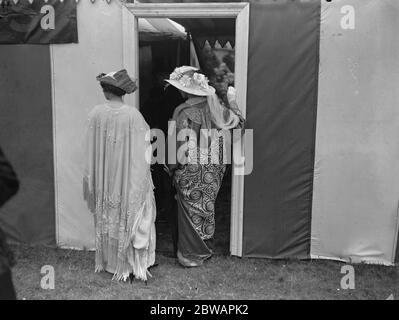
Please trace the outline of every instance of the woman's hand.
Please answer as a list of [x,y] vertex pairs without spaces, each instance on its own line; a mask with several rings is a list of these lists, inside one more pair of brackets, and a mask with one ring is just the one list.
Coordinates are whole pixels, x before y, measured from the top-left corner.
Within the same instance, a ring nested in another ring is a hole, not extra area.
[[165,163],[163,166],[164,171],[171,177],[173,177],[173,176],[175,169],[176,168],[169,168]]
[[230,107],[231,111],[233,112],[239,117],[240,121],[236,128],[239,128],[244,129],[245,127],[245,119],[244,119],[238,106],[236,100],[236,90],[234,87],[230,86],[229,85],[227,93],[227,97]]
[[171,176],[171,172],[168,167],[168,166],[164,164],[163,166],[163,170],[170,176]]

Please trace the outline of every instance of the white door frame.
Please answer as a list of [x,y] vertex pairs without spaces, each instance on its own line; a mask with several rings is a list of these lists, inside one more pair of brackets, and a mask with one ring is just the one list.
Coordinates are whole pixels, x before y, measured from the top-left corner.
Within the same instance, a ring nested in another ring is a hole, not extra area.
[[[122,10],[123,52],[123,60],[124,66],[134,78],[139,79],[139,51],[138,18],[236,18],[235,65],[235,86],[237,90],[237,102],[244,117],[246,116],[247,79],[249,21],[249,3],[242,2],[243,3],[134,3],[124,3]],[[242,257],[243,220],[244,188],[244,175],[234,175],[234,167],[233,165],[231,205],[230,253],[233,255]],[[137,91],[135,94],[128,98],[130,103],[137,106],[139,105],[139,95]],[[241,146],[235,144],[233,147],[233,155],[240,155],[242,150]]]

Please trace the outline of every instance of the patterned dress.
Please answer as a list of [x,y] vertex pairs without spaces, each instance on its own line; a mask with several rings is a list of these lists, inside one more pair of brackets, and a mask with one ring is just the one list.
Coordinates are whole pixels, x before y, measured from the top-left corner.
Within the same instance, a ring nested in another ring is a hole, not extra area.
[[[190,262],[198,266],[205,260],[212,256],[212,250],[209,243],[213,237],[215,230],[215,203],[223,178],[226,168],[224,161],[226,155],[225,136],[228,132],[218,129],[213,122],[206,98],[190,98],[176,109],[173,118],[176,122],[176,130],[178,135],[181,130],[190,130],[195,133],[195,140],[189,134],[184,142],[177,145],[178,150],[185,142],[188,147],[184,155],[187,159],[186,163],[178,165],[174,175],[174,182],[177,192],[178,214],[178,228],[179,232],[178,243],[179,261],[184,265]],[[205,148],[200,142],[203,129],[207,129],[210,134],[203,141],[208,140]]]

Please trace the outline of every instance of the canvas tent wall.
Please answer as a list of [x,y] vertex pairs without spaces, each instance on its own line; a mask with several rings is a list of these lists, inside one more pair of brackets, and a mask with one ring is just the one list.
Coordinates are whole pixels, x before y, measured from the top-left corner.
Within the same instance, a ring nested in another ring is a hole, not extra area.
[[2,225],[14,240],[36,244],[57,245],[63,247],[92,248],[94,243],[93,220],[81,198],[81,180],[82,138],[84,125],[88,111],[96,104],[103,101],[95,79],[99,73],[124,67],[123,55],[122,14],[122,5],[117,1],[113,1],[109,4],[105,1],[79,1],[78,8],[79,43],[60,45],[0,45],[1,72],[3,88],[0,92],[1,109],[1,144],[16,169],[21,181],[21,192],[2,209]]
[[140,33],[140,41],[148,41],[171,40],[176,40],[178,39],[185,40],[187,37],[186,33],[183,27],[176,23],[172,20],[164,18],[156,19],[149,19],[141,18],[138,22],[138,26]]
[[[326,258],[391,264],[398,260],[398,242],[399,146],[398,142],[399,100],[395,87],[399,81],[399,37],[396,31],[399,25],[399,4],[396,0],[294,1],[250,1],[247,119],[248,126],[254,130],[254,172],[245,178],[243,248],[243,256],[252,257],[289,258]],[[121,23],[124,10],[118,1],[96,1],[80,1],[78,5],[79,44],[45,46],[0,46],[0,62],[1,78],[0,143],[15,166],[22,181],[21,193],[2,209],[2,225],[14,240],[79,248],[93,247],[93,221],[82,200],[80,162],[82,151],[80,143],[87,111],[103,99],[93,78],[100,72],[129,66]],[[355,28],[351,26],[351,10],[355,17]]]

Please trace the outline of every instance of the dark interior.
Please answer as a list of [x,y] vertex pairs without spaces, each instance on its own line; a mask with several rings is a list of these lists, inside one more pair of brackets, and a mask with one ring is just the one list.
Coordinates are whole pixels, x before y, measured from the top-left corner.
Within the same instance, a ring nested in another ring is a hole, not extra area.
[[[225,91],[222,87],[228,87],[226,83],[220,84],[226,72],[218,67],[222,64],[227,67],[230,77],[234,72],[234,60],[224,59],[224,56],[229,55],[234,58],[235,19],[179,19],[175,21],[184,26],[187,32],[185,37],[172,32],[166,28],[160,19],[148,19],[155,28],[159,28],[161,32],[140,32],[139,50],[140,54],[140,110],[151,128],[159,128],[167,133],[167,122],[173,114],[174,108],[184,101],[178,91],[170,86],[165,91],[163,80],[178,66],[191,64],[192,52],[194,47],[201,70],[207,75],[210,80],[211,84],[215,86],[220,97],[224,99]],[[154,164],[152,170],[157,208],[157,251],[167,255],[173,255],[173,248],[170,223],[168,217],[168,210],[171,210],[170,202],[175,200],[168,195],[168,186],[165,186],[165,173],[161,165]],[[216,203],[215,217],[216,221],[216,228],[213,247],[216,254],[228,254],[230,239],[231,172],[231,166],[228,165]],[[228,85],[234,85],[233,79]]]

